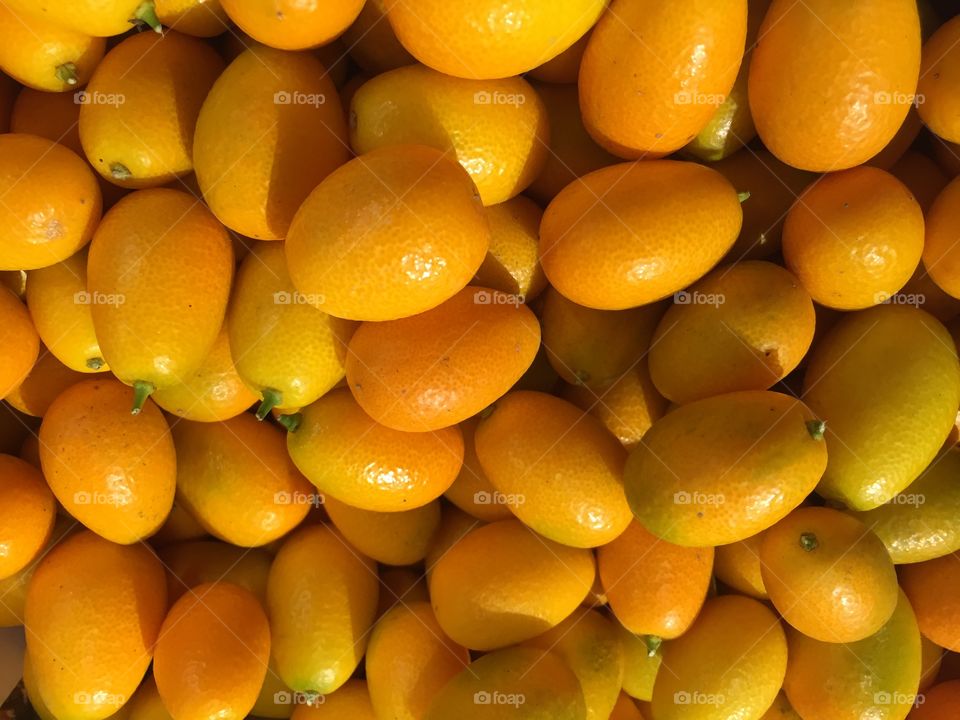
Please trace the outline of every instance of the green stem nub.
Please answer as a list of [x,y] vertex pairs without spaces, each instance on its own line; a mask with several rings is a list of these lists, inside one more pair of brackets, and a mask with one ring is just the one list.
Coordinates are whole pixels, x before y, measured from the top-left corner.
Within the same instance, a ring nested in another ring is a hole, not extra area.
[[126,166],[118,162],[110,163],[109,169],[112,177],[117,180],[127,180],[132,178],[132,173]]
[[748,191],[738,192],[738,199],[741,204],[747,200],[751,197],[751,193]]
[[145,0],[136,10],[133,18],[129,21],[135,25],[144,25],[148,26],[157,33],[162,33],[162,25],[157,15],[154,0]]
[[645,635],[644,640],[647,650],[648,657],[654,657],[657,653],[662,643],[662,638],[654,635]]
[[302,413],[294,413],[281,415],[276,418],[277,422],[291,433],[295,433],[299,428],[303,419]]
[[282,392],[271,388],[265,388],[262,392],[262,401],[256,412],[257,419],[262,421],[269,415],[272,410],[282,402]]
[[808,532],[800,534],[800,540],[799,540],[801,548],[808,552],[815,550],[818,547],[819,543],[815,534]]
[[77,67],[73,62],[66,62],[56,67],[55,74],[58,80],[70,86],[74,86],[78,84]]
[[131,414],[138,415],[141,411],[147,399],[156,389],[155,385],[147,381],[138,380],[133,383],[134,395],[134,400]]
[[818,419],[809,421],[806,423],[806,427],[811,437],[815,440],[823,440],[826,428],[826,422]]
[[92,370],[100,370],[104,365],[104,360],[99,357],[91,357],[86,360],[86,367]]

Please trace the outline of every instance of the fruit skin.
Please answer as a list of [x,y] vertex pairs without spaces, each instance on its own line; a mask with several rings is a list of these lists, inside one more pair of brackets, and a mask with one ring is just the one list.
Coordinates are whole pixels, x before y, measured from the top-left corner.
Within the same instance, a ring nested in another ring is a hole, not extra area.
[[912,102],[920,66],[920,28],[916,3],[911,0],[879,0],[851,5],[815,0],[800,6],[788,0],[773,0],[764,20],[750,66],[748,91],[751,112],[764,145],[783,161],[798,168],[823,172],[840,170],[862,164],[886,146],[902,124]]
[[233,274],[233,251],[227,232],[214,216],[192,197],[181,191],[156,188],[130,193],[105,215],[90,246],[87,271],[94,327],[105,358],[114,374],[125,383],[146,382],[157,388],[178,384],[205,361],[222,327]]
[[484,288],[468,286],[440,305],[417,316],[379,323],[365,323],[353,334],[345,366],[348,385],[359,405],[375,420],[388,427],[409,432],[435,430],[454,425],[481,411],[500,397],[518,380],[532,363],[540,345],[540,328],[535,314],[515,298]]
[[745,391],[720,395],[683,405],[657,420],[628,458],[624,472],[626,494],[635,515],[656,536],[679,545],[701,547],[741,541],[771,526],[797,507],[815,487],[827,464],[827,444],[807,426],[815,419],[810,409],[793,397],[770,391]]
[[955,592],[960,585],[960,574],[957,570],[960,554],[956,552],[923,562],[907,564],[900,568],[900,579],[901,585],[915,612],[920,631],[937,645],[952,651],[960,651],[960,627],[958,623],[960,603]]
[[826,642],[847,643],[862,640],[877,632],[890,619],[897,605],[899,589],[893,564],[882,542],[865,524],[841,511],[824,507],[804,507],[796,510],[765,532],[760,548],[760,563],[763,583],[774,606],[786,621],[809,637]]
[[350,56],[361,69],[372,76],[407,65],[415,64],[416,60],[401,45],[387,19],[383,0],[366,0],[356,19],[346,30],[341,38],[348,49]]
[[132,697],[122,709],[128,711],[128,720],[174,720],[163,705],[152,673],[146,677]]
[[5,4],[0,9],[0,69],[21,83],[37,90],[49,92],[64,92],[79,88],[87,83],[92,73],[104,55],[105,45],[104,40],[51,23],[31,12],[24,12]]
[[158,19],[162,24],[179,32],[189,35],[202,38],[213,37],[221,34],[229,28],[229,20],[219,0],[155,0],[155,9]]
[[484,208],[491,230],[489,249],[471,284],[490,288],[502,292],[521,296],[524,302],[529,302],[540,294],[547,286],[547,281],[539,262],[538,251],[539,227],[543,212],[536,203],[524,196],[517,196],[507,201]]
[[350,135],[352,148],[359,155],[384,146],[399,144],[421,144],[454,154],[474,182],[484,205],[493,205],[510,199],[525,189],[537,177],[546,160],[550,134],[545,107],[530,84],[519,76],[496,81],[456,78],[420,65],[410,65],[378,75],[359,88],[350,104]]
[[891,168],[890,172],[905,185],[920,205],[923,211],[927,212],[935,199],[948,183],[949,179],[932,158],[911,149],[903,154]]
[[432,537],[439,526],[441,517],[440,504],[437,500],[417,508],[400,512],[377,512],[355,508],[331,497],[324,500],[324,507],[333,524],[347,540],[364,555],[384,564],[402,566],[415,564],[425,557]]
[[18,573],[31,564],[49,541],[53,528],[56,509],[55,500],[41,473],[28,463],[11,455],[0,454],[0,496],[2,500],[0,509],[0,579],[6,579]]
[[315,188],[296,213],[285,246],[292,283],[324,311],[346,319],[382,321],[408,317],[433,308],[452,297],[468,283],[483,262],[489,243],[489,226],[472,180],[451,154],[421,145],[392,145],[378,148],[341,166]]
[[87,251],[82,251],[58,263],[30,271],[28,275],[26,302],[36,329],[48,350],[67,367],[78,372],[87,373],[105,372],[110,369],[102,357],[102,352],[94,330],[90,298],[87,288]]
[[328,43],[342,33],[356,19],[363,5],[363,0],[338,0],[324,5],[322,11],[316,6],[292,0],[283,0],[276,2],[269,0],[221,0],[221,5],[228,15],[241,29],[255,40],[270,47],[285,50],[301,50]]
[[616,717],[612,713],[620,695],[624,669],[624,655],[616,625],[597,611],[586,608],[580,608],[554,628],[528,641],[523,645],[550,651],[561,659],[576,674],[583,692],[587,710],[586,720],[605,720]]
[[895,564],[924,562],[960,550],[960,527],[956,522],[960,514],[960,487],[956,482],[960,467],[960,448],[953,446],[940,453],[914,482],[885,504],[865,512],[854,512],[854,516],[869,526],[884,543]]
[[302,410],[302,420],[297,431],[287,435],[287,449],[294,463],[320,491],[359,509],[384,512],[407,510],[425,505],[440,496],[456,478],[463,461],[463,439],[459,427],[454,426],[430,433],[407,433],[380,425],[368,416],[345,388],[334,390]]
[[0,223],[5,229],[3,241],[0,245],[0,270],[30,270],[54,264],[67,258],[89,242],[100,219],[101,207],[101,194],[93,172],[82,159],[66,147],[37,136],[22,134],[5,134],[0,137],[0,194],[5,199],[0,211]]
[[251,238],[272,240],[286,237],[296,210],[314,187],[349,157],[346,123],[335,88],[318,59],[307,53],[287,53],[257,46],[236,58],[219,77],[205,99],[199,115],[194,136],[193,157],[197,181],[212,212],[229,228]]
[[40,428],[40,457],[46,479],[63,508],[93,531],[116,544],[131,544],[150,536],[161,527],[171,510],[177,477],[175,452],[168,425],[161,411],[148,399],[137,418],[130,414],[134,391],[115,380],[104,378],[85,380],[73,385],[60,394],[47,410]]
[[271,625],[274,657],[279,675],[291,689],[300,692],[332,693],[348,679],[362,658],[367,644],[368,631],[374,620],[377,605],[378,585],[375,563],[355,553],[337,533],[321,524],[302,528],[285,540],[272,565],[268,581],[268,608]]
[[957,708],[960,704],[960,680],[952,680],[939,683],[923,693],[924,701],[913,710],[909,716],[911,720],[949,720],[955,713]]
[[208,355],[201,365],[177,384],[157,390],[151,397],[159,406],[168,412],[182,418],[199,422],[212,422],[225,421],[242,413],[257,401],[257,395],[245,385],[234,364],[227,331],[222,329]]
[[737,542],[715,547],[714,571],[717,579],[741,594],[760,599],[765,599],[769,596],[764,586],[759,557],[760,548],[765,534],[762,532]]
[[773,702],[781,686],[787,667],[787,645],[783,630],[776,616],[757,600],[734,595],[712,598],[706,602],[697,620],[686,634],[664,646],[663,666],[673,671],[660,673],[652,698],[652,715],[659,720],[718,720],[729,717],[732,711],[744,717],[758,718]]
[[939,137],[949,142],[960,142],[960,123],[957,119],[960,109],[955,97],[960,77],[960,56],[954,47],[960,38],[960,20],[955,17],[942,24],[923,46],[917,95],[924,100],[917,104],[918,111],[926,126]]
[[759,720],[802,720],[790,705],[786,695],[781,691],[777,696],[773,704]]
[[5,397],[22,383],[32,370],[39,353],[39,338],[28,311],[17,297],[9,289],[0,287],[0,345],[3,349],[3,353],[0,357],[0,397]]
[[904,720],[912,707],[920,675],[920,637],[913,611],[904,595],[900,592],[900,598],[893,616],[879,632],[856,643],[827,643],[809,638],[793,628],[787,628],[789,660],[783,687],[792,706],[803,720],[859,720],[870,716],[885,720]]
[[201,720],[212,716],[228,719],[246,717],[252,708],[264,679],[270,654],[270,629],[267,617],[259,602],[248,590],[227,581],[201,584],[180,598],[172,607],[164,621],[155,651],[154,676],[161,699],[171,715],[179,720]]
[[[743,53],[747,27],[747,0],[700,0],[696,2],[664,5],[650,0],[615,0],[593,30],[581,63],[579,77],[580,106],[586,128],[597,142],[611,152],[625,158],[660,157],[684,146],[704,128],[733,86]],[[661,58],[676,59],[667,65]]]
[[137,24],[138,13],[142,0],[111,0],[107,2],[100,0],[82,0],[78,2],[70,0],[51,0],[40,6],[30,0],[12,0],[8,4],[11,8],[38,15],[43,19],[74,31],[97,37],[108,37],[122,34],[130,30],[132,25]]
[[597,419],[584,413],[572,404],[548,394],[532,391],[514,391],[497,400],[493,412],[480,422],[475,438],[477,456],[487,478],[506,499],[511,512],[539,534],[556,542],[579,548],[597,547],[611,542],[626,529],[632,518],[623,490],[621,476],[626,451]]
[[506,498],[502,497],[487,477],[476,455],[475,446],[475,431],[481,419],[479,414],[462,422],[460,426],[464,441],[464,460],[458,476],[444,493],[447,500],[464,512],[482,521],[489,522],[513,517],[505,502]]
[[296,468],[285,451],[285,438],[282,430],[270,424],[258,422],[254,416],[244,413],[222,423],[177,422],[172,431],[177,459],[177,488],[179,501],[212,534],[232,544],[244,547],[258,547],[281,537],[299,525],[307,513],[313,489]]
[[0,597],[2,601],[0,605],[0,628],[22,626],[23,622],[27,591],[34,572],[51,548],[65,538],[74,530],[82,527],[71,518],[63,515],[57,515],[54,508],[54,521],[52,530],[46,544],[32,562],[16,573],[0,580]]
[[880,304],[903,287],[915,270],[923,250],[924,220],[922,209],[908,189],[890,173],[873,167],[865,166],[826,175],[815,182],[803,193],[788,213],[783,228],[782,247],[785,263],[819,304],[842,310],[856,310]]
[[592,32],[588,31],[564,51],[526,73],[527,77],[543,83],[567,85],[576,84],[582,57]]
[[616,625],[624,655],[623,691],[631,697],[646,702],[651,701],[656,678],[662,662],[662,645],[652,651],[649,639],[634,635],[617,622]]
[[429,578],[431,602],[440,626],[452,640],[474,650],[489,650],[503,647],[532,638],[557,625],[575,610],[592,586],[595,572],[592,554],[587,550],[568,547],[538,536],[518,521],[511,518],[472,529],[436,561]]
[[385,0],[387,17],[400,42],[420,62],[447,75],[476,79],[491,79],[511,77],[532,69],[563,52],[591,28],[604,11],[605,3],[601,0],[559,0],[554,2],[514,0],[505,4],[494,0],[471,2],[464,0],[424,0],[413,7],[400,0]]
[[268,575],[273,556],[264,550],[237,547],[213,540],[201,540],[174,543],[163,547],[157,553],[167,572],[167,585],[170,607],[190,590],[204,584],[222,581],[244,588],[254,595],[264,608],[266,607],[266,591]]
[[537,720],[541,718],[555,720],[580,720],[586,717],[587,709],[579,682],[575,674],[556,654],[536,648],[512,647],[494,651],[477,659],[450,681],[433,700],[424,720],[444,720],[455,717],[464,720]]
[[356,679],[350,679],[333,694],[325,696],[321,704],[315,705],[300,703],[295,706],[291,716],[292,720],[338,720],[342,718],[349,718],[353,720],[378,720],[374,712],[367,684],[364,680]]
[[246,383],[262,395],[266,391],[280,394],[277,409],[294,410],[314,402],[344,378],[348,342],[356,326],[353,322],[330,316],[308,303],[309,298],[296,291],[290,279],[282,243],[257,243],[240,265],[227,314],[227,328],[237,371]]
[[960,222],[960,215],[957,211],[957,204],[960,200],[960,180],[954,178],[940,193],[928,211],[926,217],[926,234],[922,257],[924,269],[937,285],[954,298],[960,298],[960,253],[953,247]]
[[922,310],[902,305],[882,305],[842,317],[811,352],[804,379],[804,402],[827,423],[826,444],[829,451],[829,463],[817,491],[825,497],[841,500],[854,510],[868,510],[884,504],[914,481],[933,459],[953,426],[960,400],[960,367],[952,341],[943,325]]
[[683,547],[661,540],[653,535],[638,522],[633,521],[622,535],[597,550],[598,571],[611,609],[619,622],[633,634],[654,636],[663,639],[671,639],[682,635],[693,623],[705,600],[712,576],[714,549],[710,547],[699,548]]
[[[110,182],[128,188],[156,187],[186,174],[193,170],[192,154],[195,124],[205,97],[224,67],[223,61],[213,49],[197,39],[168,30],[162,35],[146,32],[130,36],[111,50],[97,67],[85,91],[90,101],[81,106],[79,125],[80,137],[86,157],[97,172]],[[108,102],[115,97],[119,102]]]
[[379,620],[371,634],[365,660],[365,672],[372,704],[378,716],[402,720],[417,720],[425,715],[433,698],[441,691],[446,683],[470,663],[469,651],[444,636],[428,601],[415,601],[396,606]]
[[53,355],[43,347],[37,360],[27,377],[11,392],[4,399],[7,403],[26,414],[38,417],[43,417],[50,405],[63,390],[88,377],[65,366]]
[[108,717],[133,694],[148,668],[166,609],[166,594],[163,568],[153,554],[143,545],[122,546],[114,544],[88,531],[81,531],[65,540],[52,549],[35,572],[28,589],[24,624],[31,629],[27,634],[27,646],[38,687],[53,716],[97,720]]
[[[620,310],[657,301],[685,287],[705,274],[732,246],[740,229],[742,213],[736,191],[718,172],[698,164],[668,160],[616,164],[585,175],[559,193],[545,210],[540,231],[541,263],[550,283],[562,294],[578,304],[599,309]],[[604,197],[602,205],[596,202],[597,197]]]
[[669,399],[680,404],[727,392],[768,389],[795,369],[808,351],[814,336],[815,318],[813,302],[796,277],[778,265],[761,261],[744,261],[718,268],[696,283],[669,308],[658,325],[648,355],[651,379],[659,392]]

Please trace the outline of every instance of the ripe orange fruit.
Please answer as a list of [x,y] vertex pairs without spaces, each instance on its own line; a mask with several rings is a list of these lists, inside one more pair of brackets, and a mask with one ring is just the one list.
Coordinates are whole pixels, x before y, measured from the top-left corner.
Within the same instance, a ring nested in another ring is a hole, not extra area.
[[349,718],[353,720],[377,720],[366,681],[358,679],[350,679],[335,692],[325,696],[320,704],[298,704],[293,708],[292,720],[337,720],[341,718]]
[[512,647],[488,653],[473,662],[450,681],[434,699],[424,720],[444,720],[455,717],[465,720],[506,720],[519,717],[546,718],[553,720],[580,720],[587,717],[586,703],[577,676],[556,654],[538,648]]
[[0,346],[4,350],[0,358],[0,397],[6,396],[21,384],[30,373],[38,357],[40,344],[38,335],[30,316],[23,304],[12,292],[5,288],[0,288]]
[[789,702],[803,720],[859,720],[866,717],[887,718],[905,718],[914,702],[920,675],[920,636],[914,614],[905,596],[901,593],[894,615],[880,631],[860,641],[848,644],[817,641],[790,627],[787,628],[789,662],[784,687]]
[[171,606],[188,591],[206,583],[222,581],[244,588],[251,593],[266,607],[266,591],[268,575],[273,556],[264,550],[238,547],[214,540],[199,540],[173,543],[165,546],[157,552],[167,572],[167,587]]
[[97,67],[86,89],[80,113],[79,130],[84,151],[89,162],[102,177],[122,187],[137,188],[159,186],[192,171],[193,130],[205,97],[224,67],[222,59],[212,48],[198,39],[168,31],[162,35],[146,32],[128,37],[111,50]]
[[811,185],[798,199],[786,218],[783,230],[783,254],[786,265],[796,275],[815,301],[825,306],[843,310],[861,309],[881,303],[902,288],[916,268],[923,250],[924,220],[921,208],[908,189],[890,173],[873,167],[865,166],[825,176]]
[[24,85],[42,91],[58,93],[80,88],[87,83],[104,54],[105,40],[63,26],[56,21],[49,22],[37,6],[20,8],[13,3],[0,5],[0,69]]
[[443,495],[448,500],[461,510],[480,520],[488,522],[513,517],[506,503],[506,499],[493,485],[487,477],[476,455],[475,444],[475,432],[481,418],[477,415],[464,421],[460,425],[464,442],[464,461],[457,477]]
[[227,421],[216,423],[177,422],[172,431],[176,448],[178,497],[186,509],[212,534],[230,543],[244,547],[256,547],[270,542],[293,530],[306,517],[313,488],[298,471],[286,453],[284,432],[273,425],[259,422],[252,415],[243,413]]
[[955,593],[960,584],[960,553],[954,553],[919,563],[912,563],[902,566],[900,572],[900,582],[913,608],[921,632],[936,644],[951,651],[960,651],[960,603]]
[[353,507],[331,497],[324,500],[324,508],[333,524],[346,540],[364,555],[384,564],[402,566],[415,564],[425,557],[434,534],[439,526],[441,517],[440,504],[437,500],[417,508],[399,512],[378,512]]
[[759,599],[766,599],[768,595],[763,581],[759,554],[764,535],[764,531],[738,542],[717,546],[715,550],[714,571],[717,579],[739,593]]
[[358,156],[388,145],[405,144],[426,145],[445,152],[451,151],[473,180],[484,205],[493,205],[510,199],[525,189],[538,174],[546,159],[550,132],[545,108],[533,88],[522,77],[511,77],[500,80],[469,80],[450,76],[420,65],[410,65],[378,75],[363,85],[354,95],[350,107],[350,129],[351,145]]
[[629,695],[624,692],[621,692],[609,717],[609,720],[644,720],[644,717],[635,703],[631,700]]
[[93,373],[110,370],[103,359],[99,343],[94,330],[90,298],[87,289],[87,254],[84,250],[58,263],[30,271],[28,277],[26,301],[37,332],[50,352],[66,366],[78,372]]
[[952,681],[941,682],[923,693],[923,703],[918,705],[909,715],[910,720],[948,720],[956,714],[956,707],[960,707],[960,680],[950,680]]
[[126,705],[121,708],[120,712],[125,713],[127,720],[173,720],[169,713],[164,706],[161,699],[152,673],[143,680],[140,686]]
[[933,685],[937,680],[942,666],[943,660],[948,652],[921,634],[921,675],[918,689],[921,693]]
[[363,0],[337,0],[324,4],[322,11],[316,6],[291,0],[283,0],[279,3],[266,0],[220,0],[222,6],[231,20],[255,40],[268,46],[285,50],[300,50],[326,44],[338,36],[355,20],[363,5]]
[[4,400],[17,409],[26,414],[42,418],[50,405],[62,391],[87,377],[65,366],[45,348],[42,348],[36,362],[28,375],[12,392],[8,393]]
[[356,508],[384,512],[407,510],[423,506],[440,496],[451,484],[459,472],[463,458],[463,439],[459,427],[454,426],[433,432],[404,432],[378,424],[365,413],[346,389],[336,389],[304,409],[298,430],[287,435],[287,449],[294,463],[320,491]]
[[830,462],[817,490],[821,495],[843,501],[854,510],[868,510],[882,505],[913,482],[934,458],[954,424],[960,400],[960,368],[952,341],[943,325],[921,310],[903,305],[882,305],[844,317],[818,342],[811,353],[804,378],[804,399],[815,413],[826,422],[826,442]]
[[564,51],[529,71],[526,75],[543,83],[560,84],[576,84],[582,57],[590,36],[590,30]]
[[853,168],[874,156],[892,139],[903,122],[912,103],[920,65],[920,27],[916,3],[911,0],[887,0],[846,6],[826,0],[815,0],[799,5],[787,0],[774,0],[766,14],[750,64],[748,91],[751,111],[763,144],[785,163],[804,169],[823,172]]
[[178,384],[203,364],[222,327],[233,273],[234,259],[228,234],[212,214],[185,192],[156,188],[131,193],[109,211],[99,226],[90,249],[87,268],[89,297],[95,330],[106,361],[118,379],[137,388],[137,403],[154,389]]
[[486,287],[506,293],[520,296],[528,303],[545,289],[547,281],[539,262],[538,251],[539,227],[543,212],[538,205],[525,196],[518,196],[508,201],[484,208],[491,230],[488,253],[477,272],[472,284]]
[[0,135],[0,195],[5,200],[0,207],[0,224],[6,229],[0,247],[0,270],[29,270],[54,264],[72,255],[89,241],[100,219],[101,195],[94,174],[84,161],[68,148],[38,136],[19,134]]
[[589,173],[560,192],[546,209],[541,226],[540,252],[543,269],[552,285],[572,302],[599,309],[617,310],[650,303],[674,293],[702,276],[727,252],[739,233],[742,215],[736,191],[720,174],[699,164],[666,160],[636,163],[623,163]]
[[323,181],[304,202],[293,221],[285,246],[291,278],[299,291],[312,298],[321,309],[338,317],[360,320],[390,320],[410,316],[436,307],[464,287],[480,266],[488,249],[490,230],[474,184],[452,154],[417,145],[385,146],[352,160]]
[[637,521],[632,521],[624,533],[597,551],[598,570],[609,605],[619,622],[632,633],[666,639],[678,638],[690,627],[703,605],[712,576],[714,551],[712,547],[696,548],[679,546],[655,537]]
[[436,562],[429,577],[430,597],[437,620],[446,635],[459,644],[475,650],[488,650],[505,647],[534,637],[557,625],[574,611],[590,590],[595,574],[593,555],[587,550],[568,547],[539,536],[518,521],[511,518],[475,528],[450,547]]
[[926,216],[926,234],[922,257],[924,268],[936,284],[954,298],[960,298],[960,252],[954,247],[958,227],[960,227],[960,214],[956,209],[960,191],[960,181],[954,179],[940,193],[934,201]]
[[732,391],[768,389],[794,370],[808,351],[814,335],[815,315],[811,298],[794,275],[775,264],[761,261],[744,261],[716,269],[680,295],[661,320],[650,345],[649,358],[650,376],[658,391],[673,402],[684,403]]
[[623,650],[624,658],[623,691],[631,697],[646,702],[651,701],[656,678],[662,662],[662,645],[657,644],[657,639],[649,637],[643,637],[632,634],[617,621],[616,626]]
[[0,580],[0,628],[23,626],[27,591],[34,572],[51,548],[70,534],[73,530],[83,528],[74,519],[64,515],[58,515],[55,505],[53,509],[54,520],[51,532],[45,545],[34,559],[19,571]]
[[826,642],[856,642],[874,634],[889,620],[896,606],[899,591],[894,566],[882,542],[864,523],[837,510],[824,507],[807,507],[797,509],[765,532],[760,548],[760,561],[763,583],[771,601],[784,619],[807,636]]
[[624,495],[621,474],[626,455],[624,449],[596,418],[585,414],[574,405],[545,393],[515,390],[498,400],[492,413],[479,423],[475,438],[477,456],[487,478],[504,497],[510,510],[524,523],[546,538],[573,547],[589,548],[604,545],[620,535],[630,523],[631,514]]
[[258,600],[248,590],[228,582],[214,582],[200,585],[180,598],[171,608],[164,622],[157,642],[154,661],[154,676],[160,697],[171,716],[183,720],[202,720],[214,716],[227,719],[246,717],[252,708],[264,679],[270,652],[270,630],[267,617]]
[[387,19],[383,0],[367,0],[355,20],[344,32],[341,39],[348,49],[350,57],[362,70],[371,75],[376,75],[401,67],[414,64],[415,60],[400,43]]
[[733,595],[713,598],[707,601],[693,626],[681,637],[665,645],[663,651],[663,666],[671,671],[659,673],[651,703],[652,715],[659,720],[713,720],[739,713],[744,717],[759,717],[775,700],[787,669],[787,645],[783,630],[776,616],[757,600]]
[[155,0],[155,11],[158,19],[164,26],[192,36],[204,38],[217,36],[229,29],[229,20],[219,0]]
[[0,580],[14,575],[28,566],[38,555],[50,539],[53,528],[56,507],[54,498],[41,473],[28,463],[16,457],[0,454],[0,498],[0,520]]
[[60,503],[70,514],[96,533],[113,542],[124,544],[135,543],[151,535],[161,527],[172,507],[177,472],[174,445],[163,413],[151,402],[144,403],[140,416],[132,417],[129,411],[135,392],[113,379],[90,379],[74,384],[59,395],[47,410],[40,428],[40,456],[45,477]]
[[142,545],[120,546],[87,531],[82,531],[61,542],[49,552],[35,572],[28,588],[25,613],[27,648],[40,695],[54,717],[71,717],[80,720],[100,720],[111,715],[132,696],[148,668],[166,610],[166,592],[163,568],[151,551]]
[[592,33],[581,64],[579,78],[580,104],[585,125],[596,141],[610,151],[624,158],[666,155],[686,145],[703,129],[733,87],[743,54],[747,27],[747,0],[714,0],[695,4],[674,3],[662,5],[650,0],[614,0],[608,13],[603,16]]
[[911,150],[905,153],[890,169],[890,173],[904,184],[917,201],[923,211],[927,212],[937,196],[949,182],[949,178],[939,167],[933,159],[916,151]]
[[439,306],[415,316],[392,321],[362,324],[350,340],[346,365],[347,382],[358,403],[376,421],[392,428],[409,432],[435,430],[453,425],[483,410],[511,387],[531,365],[539,347],[540,329],[535,315],[515,297],[470,285]]
[[332,693],[351,676],[363,656],[377,607],[378,582],[375,563],[353,551],[336,532],[321,524],[301,528],[284,542],[271,567],[268,583],[268,606],[272,635],[272,651],[278,673],[286,685],[298,692]]
[[956,98],[957,87],[960,82],[960,54],[955,47],[960,38],[960,19],[954,17],[941,25],[923,46],[919,80],[917,87],[917,106],[920,116],[931,131],[944,140],[955,143],[960,141],[960,123],[957,118],[960,113],[960,106]]
[[10,131],[14,133],[32,134],[49,139],[64,145],[83,158],[83,151],[80,142],[78,124],[79,114],[83,105],[77,102],[73,94],[66,92],[46,92],[24,87],[19,93],[14,104],[10,121]]
[[624,472],[626,495],[636,517],[656,536],[679,545],[700,547],[730,543],[748,538],[776,523],[801,503],[815,487],[827,464],[827,451],[820,424],[806,405],[792,397],[771,391],[745,391],[716,396],[681,406],[657,420],[628,458]]
[[394,718],[398,720],[415,720],[424,716],[432,700],[442,689],[446,683],[470,663],[470,656],[468,651],[445,636],[428,601],[415,601],[394,607],[379,620],[371,634],[365,661],[365,673],[373,706],[378,716]]
[[539,65],[561,53],[587,32],[604,10],[603,0],[571,0],[501,3],[496,0],[469,2],[462,0],[423,0],[414,6],[399,0],[385,0],[387,17],[400,42],[420,62],[445,74],[463,78],[484,79],[504,78],[518,75]]
[[[314,187],[349,157],[346,123],[336,90],[319,60],[308,53],[287,53],[258,46],[244,52],[221,74],[206,97],[197,120],[192,154],[197,181],[212,212],[229,228],[251,238],[272,240],[286,237],[295,212]],[[326,18],[326,12],[313,13]]]

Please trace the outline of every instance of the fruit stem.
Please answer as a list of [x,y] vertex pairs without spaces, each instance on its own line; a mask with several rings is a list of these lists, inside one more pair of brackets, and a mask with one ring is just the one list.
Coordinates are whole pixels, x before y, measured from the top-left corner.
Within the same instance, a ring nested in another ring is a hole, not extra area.
[[276,418],[277,422],[291,433],[296,433],[302,423],[303,417],[302,413],[289,414],[281,415]]
[[124,165],[120,163],[114,162],[109,167],[111,175],[114,179],[121,180],[126,180],[132,177],[131,171]]
[[256,412],[256,416],[258,420],[264,420],[274,407],[278,406],[282,401],[282,393],[276,389],[266,388],[261,391],[262,401]]
[[815,440],[823,440],[826,427],[826,422],[818,419],[819,420],[811,420],[806,423],[806,427],[811,437]]
[[78,85],[77,66],[72,62],[66,62],[56,67],[55,72],[57,79],[66,84],[72,86]]
[[138,380],[133,383],[134,395],[134,400],[131,414],[138,415],[141,411],[147,399],[156,389],[155,385],[147,381]]
[[654,635],[644,635],[644,641],[647,648],[647,653],[648,657],[654,657],[657,653],[662,643],[662,638]]
[[154,0],[146,0],[140,4],[134,14],[133,18],[130,22],[135,25],[140,24],[145,24],[158,33],[162,33],[162,25],[157,15]]
[[800,540],[799,540],[801,548],[808,552],[815,550],[818,547],[819,543],[815,534],[810,532],[805,532],[800,535]]
[[92,370],[100,370],[104,365],[104,360],[99,357],[92,357],[87,359],[85,363],[86,367]]
[[738,199],[741,204],[747,200],[751,197],[751,193],[748,191],[743,191],[738,193]]

